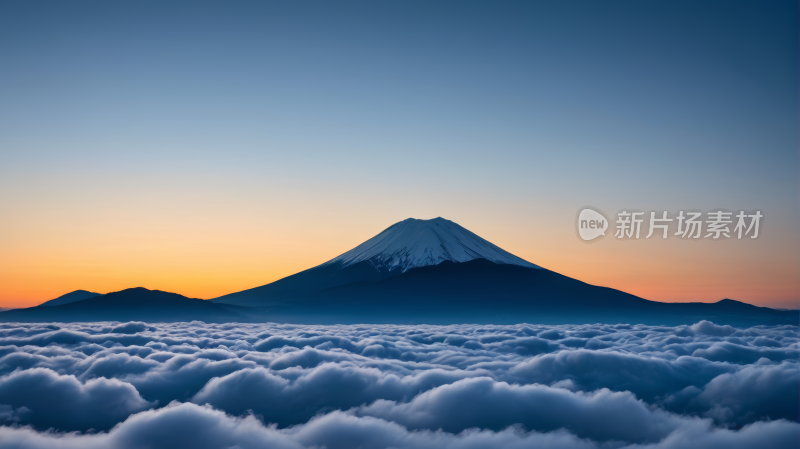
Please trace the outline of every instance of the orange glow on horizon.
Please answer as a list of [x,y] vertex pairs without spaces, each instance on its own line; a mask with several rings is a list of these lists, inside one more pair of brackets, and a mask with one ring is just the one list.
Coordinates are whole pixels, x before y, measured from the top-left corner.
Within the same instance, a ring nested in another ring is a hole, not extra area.
[[[65,239],[64,229],[40,229],[38,235],[49,237],[20,245],[11,245],[0,259],[0,307],[30,307],[77,289],[106,293],[137,286],[179,293],[186,296],[207,299],[266,284],[319,264],[348,250],[376,234],[395,221],[369,220],[353,226],[341,218],[336,226],[313,226],[314,221],[276,221],[270,226],[211,223],[179,229],[157,229],[144,225],[128,228],[124,234],[105,231],[103,224]],[[760,305],[797,308],[797,262],[773,257],[771,251],[754,252],[756,242],[666,241],[604,242],[588,245],[577,240],[569,228],[553,228],[534,233],[526,226],[467,220],[455,221],[512,253],[552,270],[588,283],[614,288],[652,300],[671,302],[711,302],[729,298]],[[782,242],[759,241],[761,248]]]

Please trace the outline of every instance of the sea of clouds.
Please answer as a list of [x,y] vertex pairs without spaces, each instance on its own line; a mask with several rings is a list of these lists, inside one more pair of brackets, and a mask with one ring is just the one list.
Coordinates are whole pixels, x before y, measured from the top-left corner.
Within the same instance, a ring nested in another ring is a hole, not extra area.
[[735,328],[704,321],[691,326],[599,325],[310,326],[267,324],[144,323],[0,324],[0,447],[7,448],[329,448],[673,448],[797,448],[800,443],[797,400],[800,395],[800,330],[795,326]]

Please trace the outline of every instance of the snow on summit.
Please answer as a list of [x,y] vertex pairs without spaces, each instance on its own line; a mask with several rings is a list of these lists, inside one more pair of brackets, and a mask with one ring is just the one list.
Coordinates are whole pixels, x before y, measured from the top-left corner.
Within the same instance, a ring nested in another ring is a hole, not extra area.
[[393,225],[382,232],[351,250],[323,264],[343,263],[343,267],[366,261],[378,269],[384,268],[389,270],[400,269],[404,272],[412,268],[439,264],[444,261],[465,262],[475,259],[483,258],[496,263],[517,265],[532,268],[539,267],[504,250],[453,222],[440,217],[428,220],[409,218]]

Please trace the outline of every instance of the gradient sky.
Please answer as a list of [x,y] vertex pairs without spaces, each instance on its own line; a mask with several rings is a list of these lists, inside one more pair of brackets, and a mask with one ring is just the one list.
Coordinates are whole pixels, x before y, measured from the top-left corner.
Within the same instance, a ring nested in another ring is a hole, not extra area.
[[[21,1],[0,3],[0,307],[30,306],[79,288],[103,293],[139,285],[206,299],[264,284],[327,261],[402,219],[444,216],[528,261],[573,277],[661,301],[715,301],[726,297],[763,305],[799,308],[800,231],[798,135],[798,4],[794,1],[558,1],[526,2],[305,2],[151,2]],[[613,215],[622,208],[677,211],[681,209],[760,209],[765,216],[759,240],[659,240],[579,242],[574,227],[576,212],[587,204]]]

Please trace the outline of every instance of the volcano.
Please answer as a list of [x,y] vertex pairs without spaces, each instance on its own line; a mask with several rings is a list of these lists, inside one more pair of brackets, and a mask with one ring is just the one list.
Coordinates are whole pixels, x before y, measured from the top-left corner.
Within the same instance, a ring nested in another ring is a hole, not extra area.
[[496,265],[521,267],[537,270],[541,268],[502,249],[453,222],[442,218],[423,220],[410,218],[397,223],[349,251],[315,267],[266,285],[212,299],[216,303],[255,307],[291,304],[293,298],[304,293],[319,292],[325,289],[360,282],[376,282],[404,274],[419,268],[439,265],[444,262],[459,264],[481,259]]
[[671,325],[696,322],[703,319],[738,325],[797,323],[797,315],[729,300],[713,303],[658,303],[610,288],[591,285],[546,269],[512,254],[451,221],[441,218],[427,220],[409,219],[396,223],[353,249],[317,266],[266,285],[216,298],[211,301],[228,310],[263,321],[328,324],[337,323],[412,323],[445,324],[474,322],[500,324],[526,322],[551,323],[576,323],[619,322]]

